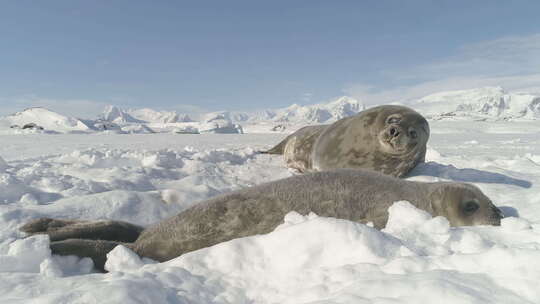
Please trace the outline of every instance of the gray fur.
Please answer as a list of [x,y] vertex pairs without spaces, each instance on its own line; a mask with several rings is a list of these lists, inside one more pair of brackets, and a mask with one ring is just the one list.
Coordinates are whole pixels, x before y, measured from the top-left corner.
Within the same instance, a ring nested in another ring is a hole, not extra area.
[[[356,115],[342,119],[330,125],[307,126],[290,135],[273,148],[265,152],[271,154],[283,154],[287,166],[296,169],[301,172],[329,170],[339,168],[358,168],[371,170],[398,177],[402,177],[419,163],[425,161],[426,145],[429,138],[429,126],[425,118],[413,110],[404,106],[384,105],[365,110]],[[400,118],[397,122],[389,123],[387,119],[391,117]],[[398,132],[396,136],[390,135],[392,128]],[[413,138],[410,133],[413,129],[417,136]]]
[[[425,161],[426,146],[429,136],[429,124],[420,114],[409,108],[403,106],[389,105],[375,107],[364,111],[357,115],[342,119],[325,129],[318,138],[312,152],[312,165],[314,170],[322,171],[337,168],[360,168],[367,169],[398,177],[402,177],[419,163]],[[388,122],[390,118],[400,119],[396,122]],[[397,136],[390,135],[393,130],[397,132]],[[415,132],[416,138],[411,137],[411,131]]]
[[284,155],[284,159],[287,167],[295,169],[301,172],[306,172],[312,170],[311,160],[311,156],[315,142],[320,135],[329,125],[317,125],[313,126],[305,126],[288,136],[274,147],[267,151],[261,152],[265,154],[280,154]]
[[[137,239],[144,228],[130,223],[119,221],[83,221],[65,220],[46,218],[41,218],[23,225],[20,230],[27,233],[36,234],[48,234],[51,241],[63,240],[73,238],[77,238],[97,240],[107,240],[125,242],[133,242]],[[69,227],[69,229],[64,228]]]
[[[145,229],[134,243],[127,245],[139,255],[161,261],[172,259],[184,253],[213,245],[236,238],[272,232],[282,221],[284,216],[291,211],[307,214],[313,212],[321,216],[340,218],[363,223],[373,221],[376,228],[384,227],[388,218],[387,209],[394,201],[407,200],[417,207],[435,215],[447,216],[452,226],[467,225],[500,224],[500,212],[479,189],[471,185],[459,183],[421,183],[398,179],[371,171],[363,170],[340,169],[336,170],[300,175],[236,191],[209,199],[191,207],[180,213]],[[469,217],[459,212],[464,200],[476,200],[481,208]],[[103,243],[99,249],[90,241],[81,245],[80,254],[70,246],[71,252],[81,256],[88,253],[103,252]],[[77,224],[62,228],[77,230]],[[53,248],[54,253],[63,253],[58,251]]]
[[121,244],[129,247],[131,244],[124,244],[120,242],[101,240],[93,240],[78,238],[76,239],[69,239],[51,242],[50,246],[52,253],[60,255],[75,255],[81,257],[88,257],[92,259],[95,267],[99,270],[104,271],[104,267],[107,257],[107,253],[108,253],[117,246]]

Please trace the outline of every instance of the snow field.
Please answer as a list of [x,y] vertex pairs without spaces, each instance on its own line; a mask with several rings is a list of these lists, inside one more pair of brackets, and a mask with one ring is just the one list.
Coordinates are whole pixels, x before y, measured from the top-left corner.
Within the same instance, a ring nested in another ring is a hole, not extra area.
[[257,150],[270,147],[282,137],[274,135],[180,135],[49,135],[37,134],[0,137],[7,144],[0,152],[0,222],[0,303],[438,303],[539,303],[540,299],[537,283],[540,279],[540,174],[540,134],[516,122],[508,123],[512,134],[485,133],[500,127],[494,122],[490,126],[455,123],[454,134],[439,130],[452,130],[450,123],[433,123],[426,163],[412,171],[410,179],[427,182],[449,180],[471,182],[481,188],[507,216],[500,227],[485,226],[452,228],[445,218],[431,216],[406,202],[396,202],[389,210],[390,218],[386,228],[381,232],[366,225],[338,219],[289,213],[282,224],[269,234],[241,238],[189,253],[164,263],[141,259],[125,247],[118,246],[109,255],[106,274],[92,273],[91,261],[86,258],[51,256],[46,236],[25,237],[16,229],[30,219],[43,216],[63,218],[114,219],[147,225],[174,214],[196,202],[220,193],[289,176],[293,173],[286,169],[280,157],[256,154]]

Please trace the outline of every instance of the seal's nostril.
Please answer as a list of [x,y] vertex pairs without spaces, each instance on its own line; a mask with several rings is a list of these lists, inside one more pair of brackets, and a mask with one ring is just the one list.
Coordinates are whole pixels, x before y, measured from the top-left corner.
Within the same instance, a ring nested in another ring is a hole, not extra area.
[[396,137],[399,135],[399,131],[395,128],[391,128],[390,131],[390,135]]

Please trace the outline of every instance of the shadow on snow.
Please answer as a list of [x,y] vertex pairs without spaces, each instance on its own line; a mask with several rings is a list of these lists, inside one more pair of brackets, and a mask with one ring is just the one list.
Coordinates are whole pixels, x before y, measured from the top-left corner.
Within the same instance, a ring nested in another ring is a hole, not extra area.
[[533,184],[527,180],[517,179],[503,174],[468,168],[462,168],[464,169],[457,168],[451,165],[446,165],[435,162],[420,163],[409,173],[408,177],[417,176],[422,176],[420,175],[438,177],[459,182],[482,183],[489,183],[513,185],[524,188],[530,188]]

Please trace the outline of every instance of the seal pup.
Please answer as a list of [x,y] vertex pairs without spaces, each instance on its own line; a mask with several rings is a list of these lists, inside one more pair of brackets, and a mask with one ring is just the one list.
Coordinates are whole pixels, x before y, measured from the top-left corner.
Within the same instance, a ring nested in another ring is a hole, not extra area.
[[286,137],[283,141],[269,150],[261,153],[272,154],[283,154],[287,166],[296,169],[301,172],[328,170],[338,168],[359,168],[371,170],[398,177],[402,177],[419,163],[425,161],[426,146],[430,133],[428,121],[421,115],[408,107],[395,105],[383,105],[362,111],[356,115],[341,119],[330,125],[307,126]]
[[160,261],[167,261],[188,252],[207,247],[236,238],[268,233],[272,231],[281,223],[288,212],[295,211],[301,214],[315,213],[321,216],[339,218],[363,223],[372,222],[376,228],[384,228],[388,218],[387,210],[395,201],[406,200],[415,206],[435,216],[445,216],[452,226],[477,225],[500,225],[501,211],[476,187],[470,184],[447,182],[425,183],[402,180],[368,170],[339,169],[295,176],[220,195],[201,202],[169,218],[143,229],[137,226],[122,222],[111,221],[97,222],[62,220],[43,218],[32,221],[22,226],[21,230],[30,234],[48,234],[52,240],[51,249],[54,254],[84,256],[93,258],[96,268],[103,270],[107,253],[120,243],[128,247],[141,256]]

